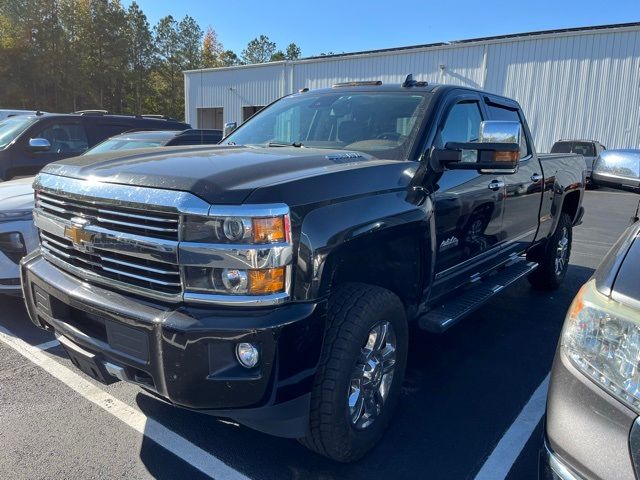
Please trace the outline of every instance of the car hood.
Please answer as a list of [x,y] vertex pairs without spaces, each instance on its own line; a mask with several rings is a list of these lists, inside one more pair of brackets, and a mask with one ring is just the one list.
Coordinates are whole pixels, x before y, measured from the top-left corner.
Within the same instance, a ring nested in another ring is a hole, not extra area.
[[240,204],[256,189],[330,173],[341,172],[381,164],[398,163],[397,161],[379,160],[363,153],[338,150],[286,147],[259,148],[228,146],[167,147],[82,156],[51,163],[42,172],[69,177],[109,183],[125,184],[190,192],[211,203],[224,204]]
[[33,190],[32,185],[35,177],[28,177],[20,179],[4,182],[0,182],[0,211],[19,210],[28,210],[33,209],[34,203]]

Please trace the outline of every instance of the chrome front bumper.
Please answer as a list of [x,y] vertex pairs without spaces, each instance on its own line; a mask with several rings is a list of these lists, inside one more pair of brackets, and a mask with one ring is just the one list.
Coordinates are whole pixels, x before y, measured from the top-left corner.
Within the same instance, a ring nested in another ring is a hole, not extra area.
[[550,449],[546,441],[545,441],[541,457],[539,472],[539,479],[542,480],[586,480],[576,473],[558,456]]

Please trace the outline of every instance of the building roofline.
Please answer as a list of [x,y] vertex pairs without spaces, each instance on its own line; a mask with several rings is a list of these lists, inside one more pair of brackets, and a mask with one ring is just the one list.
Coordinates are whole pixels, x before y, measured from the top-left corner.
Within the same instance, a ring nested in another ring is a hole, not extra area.
[[261,67],[300,63],[309,61],[334,60],[347,57],[374,55],[405,51],[430,49],[442,47],[454,47],[468,44],[489,43],[544,36],[559,36],[580,34],[585,32],[602,33],[611,30],[640,28],[640,22],[601,25],[536,31],[465,39],[446,42],[439,42],[388,48],[384,49],[369,50],[307,57],[291,61],[279,61],[263,63],[199,69],[183,71],[183,74],[216,71]]

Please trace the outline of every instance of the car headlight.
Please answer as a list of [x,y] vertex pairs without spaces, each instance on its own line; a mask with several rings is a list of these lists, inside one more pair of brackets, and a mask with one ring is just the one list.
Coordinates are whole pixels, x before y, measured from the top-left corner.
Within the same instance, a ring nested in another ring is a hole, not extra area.
[[183,239],[190,242],[209,243],[244,244],[261,244],[285,242],[289,241],[290,229],[288,215],[281,215],[270,217],[208,217],[186,216],[183,231]]
[[247,296],[265,296],[283,298],[287,296],[290,283],[292,258],[290,216],[288,207],[283,205],[247,206],[236,206],[218,207],[207,216],[187,215],[183,219],[180,257],[183,268],[186,295],[185,300],[207,301],[206,295],[215,295],[210,301],[221,302],[220,295],[235,297],[238,301]]
[[598,293],[593,279],[582,287],[573,302],[567,315],[561,339],[562,349],[575,366],[608,392],[640,414],[640,316],[637,311]]
[[27,253],[23,235],[19,232],[0,233],[0,252],[2,252],[12,261],[17,264]]
[[27,221],[32,219],[32,209],[23,209],[21,210],[16,210],[0,211],[0,222],[11,221]]

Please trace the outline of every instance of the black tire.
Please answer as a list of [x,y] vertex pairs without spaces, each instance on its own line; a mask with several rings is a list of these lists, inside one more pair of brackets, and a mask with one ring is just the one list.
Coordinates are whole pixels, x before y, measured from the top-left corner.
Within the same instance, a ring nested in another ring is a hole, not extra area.
[[[528,276],[528,280],[533,287],[540,290],[553,290],[558,288],[562,284],[568,268],[571,250],[572,240],[572,221],[570,216],[566,213],[562,213],[554,233],[548,240],[537,256],[531,259],[538,262],[539,266],[535,271]],[[559,253],[562,248],[564,259],[561,267],[559,269],[557,263]],[[564,248],[560,244],[566,240],[568,242]]]
[[[329,300],[327,326],[319,368],[316,376],[311,398],[309,433],[299,441],[309,449],[339,462],[352,462],[364,456],[381,438],[389,423],[398,400],[406,366],[408,343],[408,328],[403,304],[398,297],[386,289],[363,284],[350,283],[339,286]],[[386,397],[378,415],[370,425],[359,428],[353,423],[348,401],[352,385],[352,376],[365,349],[366,343],[372,329],[387,322],[392,326],[387,330],[395,333],[395,363]]]

